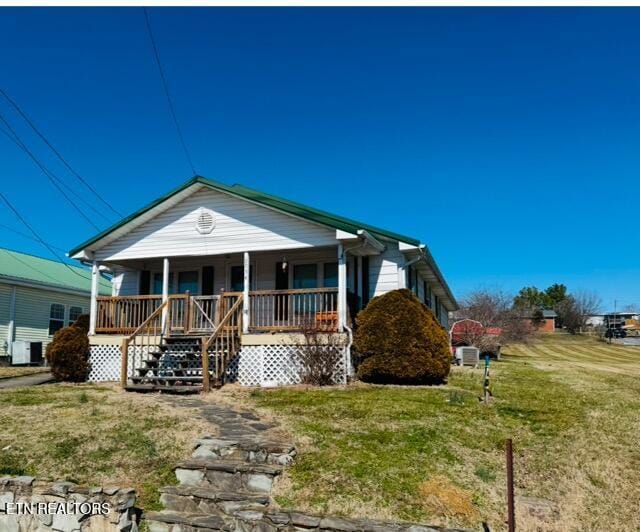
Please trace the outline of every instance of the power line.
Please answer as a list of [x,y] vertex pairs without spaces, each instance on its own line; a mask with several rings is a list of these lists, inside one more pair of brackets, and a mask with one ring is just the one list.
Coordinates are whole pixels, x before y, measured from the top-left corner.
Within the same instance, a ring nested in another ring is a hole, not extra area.
[[[55,174],[52,171],[45,167],[49,177],[65,188],[79,200],[89,208],[108,222],[110,221],[101,210],[95,207],[87,201]],[[29,156],[28,150],[26,150],[26,146],[16,137],[2,127],[0,127],[0,131],[5,135],[21,149],[25,153]]]
[[19,220],[23,223],[42,245],[44,245],[58,260],[62,264],[66,267],[72,272],[85,280],[89,278],[81,275],[78,271],[74,269],[64,261],[62,257],[54,250],[54,248],[41,238],[39,234],[33,228],[22,216],[19,212],[9,201],[4,194],[0,193],[0,197],[7,205],[13,212]]
[[43,165],[20,139],[16,132],[0,112],[0,121],[2,121],[12,134],[15,140],[20,146],[41,170],[54,186],[77,211],[84,219],[98,231],[101,229],[93,223],[93,222],[76,204],[64,191],[52,176],[48,169]]
[[[4,229],[12,232],[30,240],[34,241],[38,241],[37,239],[29,235],[4,224],[0,224],[0,227],[4,228]],[[57,246],[50,244],[53,248],[64,253],[66,251],[61,248]]]
[[167,81],[163,69],[155,39],[152,30],[148,14],[146,7],[143,7],[146,25],[152,46],[154,54],[168,103],[170,112],[174,122],[178,136],[184,152],[194,176],[197,175],[194,165],[187,147],[181,130],[170,94]]
[[0,87],[0,93],[22,117],[31,128],[53,152],[70,172],[81,182],[101,201],[113,212],[122,218],[122,214],[120,213],[93,188],[81,175],[74,169],[36,126],[32,121],[14,100]]

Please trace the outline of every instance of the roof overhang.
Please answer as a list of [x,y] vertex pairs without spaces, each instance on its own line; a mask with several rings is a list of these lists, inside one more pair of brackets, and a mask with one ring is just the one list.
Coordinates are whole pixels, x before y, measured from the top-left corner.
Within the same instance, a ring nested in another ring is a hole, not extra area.
[[436,293],[444,304],[448,311],[453,311],[458,310],[459,306],[454,296],[426,245],[422,244],[418,246],[406,245],[400,244],[400,250],[405,256],[407,260],[406,266],[411,265],[428,281],[432,283],[434,293]]

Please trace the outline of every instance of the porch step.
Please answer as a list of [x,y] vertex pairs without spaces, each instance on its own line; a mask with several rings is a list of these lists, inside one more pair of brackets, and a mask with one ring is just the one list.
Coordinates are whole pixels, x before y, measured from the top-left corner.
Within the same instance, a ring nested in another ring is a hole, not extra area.
[[247,492],[269,494],[275,479],[282,471],[282,466],[268,464],[248,463],[243,461],[222,459],[213,460],[209,459],[190,459],[178,463],[175,473],[180,485],[197,486],[214,486],[217,490],[233,492]]
[[269,495],[246,492],[222,492],[210,486],[201,487],[185,485],[160,487],[160,501],[167,511],[214,514],[222,513],[229,514],[239,510],[258,510],[263,509],[270,503]]
[[181,395],[196,394],[202,392],[202,386],[191,385],[187,386],[170,386],[154,384],[134,384],[125,386],[125,390],[130,392],[147,393],[158,393],[156,392],[171,394]]

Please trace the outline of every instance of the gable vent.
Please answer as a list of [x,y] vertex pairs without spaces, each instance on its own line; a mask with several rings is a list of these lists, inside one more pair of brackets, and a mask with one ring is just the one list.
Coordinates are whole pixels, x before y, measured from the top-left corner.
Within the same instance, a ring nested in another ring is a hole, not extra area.
[[209,210],[201,209],[198,215],[196,223],[196,230],[201,234],[207,234],[211,233],[215,226],[215,220],[214,216]]

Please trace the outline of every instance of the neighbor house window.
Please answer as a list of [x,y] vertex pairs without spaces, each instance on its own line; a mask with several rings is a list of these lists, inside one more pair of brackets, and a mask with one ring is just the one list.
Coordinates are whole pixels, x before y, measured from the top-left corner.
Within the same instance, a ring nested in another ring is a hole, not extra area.
[[82,307],[72,306],[69,309],[69,323],[70,325],[76,322],[76,321],[80,315],[82,315]]
[[65,309],[65,305],[53,303],[50,308],[49,333],[49,335],[53,335],[59,330],[64,327]]

